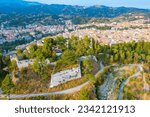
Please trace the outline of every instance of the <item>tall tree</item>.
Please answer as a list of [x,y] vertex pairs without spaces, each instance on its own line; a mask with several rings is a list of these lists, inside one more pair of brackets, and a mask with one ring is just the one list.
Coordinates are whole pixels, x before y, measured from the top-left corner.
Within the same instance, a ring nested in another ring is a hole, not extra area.
[[30,57],[33,58],[36,56],[36,52],[38,48],[36,44],[32,44],[29,48]]
[[6,75],[5,79],[3,80],[1,88],[2,88],[4,94],[7,94],[9,97],[11,89],[12,88],[14,87],[14,85],[10,76],[11,75]]
[[12,71],[18,71],[18,68],[16,60],[13,60],[10,64],[9,69]]
[[47,58],[52,57],[53,53],[53,46],[55,43],[53,38],[48,38],[44,39],[43,51],[45,58]]
[[83,69],[84,73],[85,74],[89,74],[93,71],[93,67],[91,58],[87,57],[83,62],[83,67],[84,71]]

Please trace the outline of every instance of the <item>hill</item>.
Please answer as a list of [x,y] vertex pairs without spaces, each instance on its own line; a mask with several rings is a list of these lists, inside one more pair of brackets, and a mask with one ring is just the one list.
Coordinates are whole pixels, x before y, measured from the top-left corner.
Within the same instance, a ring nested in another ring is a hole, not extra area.
[[150,10],[148,9],[129,8],[125,7],[110,7],[97,5],[88,7],[80,6],[63,5],[53,4],[50,5],[38,3],[36,2],[29,2],[22,0],[1,0],[0,3],[0,13],[11,14],[13,13],[18,14],[41,14],[56,15],[67,16],[92,17],[103,17],[112,18],[126,13],[137,12],[150,12]]

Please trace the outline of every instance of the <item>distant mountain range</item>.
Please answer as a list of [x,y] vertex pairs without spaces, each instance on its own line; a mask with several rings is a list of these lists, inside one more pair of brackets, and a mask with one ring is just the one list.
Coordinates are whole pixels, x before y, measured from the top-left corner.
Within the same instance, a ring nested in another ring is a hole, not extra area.
[[97,5],[89,7],[77,6],[65,5],[61,5],[53,4],[51,5],[43,4],[35,2],[29,2],[21,0],[0,0],[0,13],[11,14],[42,14],[55,15],[68,16],[72,16],[89,17],[103,17],[112,18],[126,13],[137,12],[150,12],[150,9],[140,9],[136,8],[120,7],[110,7]]

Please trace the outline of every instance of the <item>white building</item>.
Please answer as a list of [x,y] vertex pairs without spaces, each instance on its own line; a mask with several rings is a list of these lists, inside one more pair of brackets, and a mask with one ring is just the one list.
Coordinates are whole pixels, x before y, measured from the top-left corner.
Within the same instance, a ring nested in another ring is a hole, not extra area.
[[14,54],[10,55],[10,57],[11,63],[13,60],[18,61],[17,55],[15,54]]
[[17,65],[20,71],[22,68],[26,68],[30,65],[33,65],[34,61],[35,60],[29,59],[27,60],[25,60],[17,61]]
[[63,71],[57,72],[59,73],[54,74],[51,76],[51,80],[50,87],[58,86],[59,85],[67,82],[72,80],[77,79],[82,77],[81,72],[80,64],[78,67],[70,69]]
[[10,59],[11,61],[15,60],[17,64],[19,70],[21,70],[23,68],[27,68],[29,65],[33,65],[34,61],[33,59],[21,60],[19,61],[16,54],[12,54],[14,55],[10,55]]
[[80,62],[83,61],[88,57],[92,60],[96,61],[97,62],[98,61],[96,57],[92,55],[88,55],[90,56],[84,56],[80,57]]

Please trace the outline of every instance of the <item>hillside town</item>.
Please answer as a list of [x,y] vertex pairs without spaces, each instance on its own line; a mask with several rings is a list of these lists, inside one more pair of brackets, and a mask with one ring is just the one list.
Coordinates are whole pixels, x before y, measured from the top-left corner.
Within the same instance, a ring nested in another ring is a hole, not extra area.
[[[125,42],[129,42],[136,41],[134,42],[145,41],[150,41],[150,24],[144,24],[149,20],[145,20],[141,19],[142,20],[138,20],[129,22],[119,22],[107,23],[95,23],[83,25],[80,25],[77,30],[70,32],[63,33],[62,35],[67,38],[73,36],[71,35],[79,36],[81,38],[87,35],[90,37],[91,37],[96,40],[102,44],[110,45]],[[109,26],[112,28],[109,30],[99,30],[95,28],[94,27],[94,26],[101,27]],[[86,28],[89,27],[91,28]]]
[[[56,25],[45,25],[47,26],[40,24],[29,24],[23,27],[24,26],[16,27],[5,27],[5,29],[3,24],[1,24],[0,29],[0,44],[2,44],[6,42],[12,42],[18,40],[23,40],[27,41],[38,40],[42,38],[50,35],[53,36],[58,35],[62,35],[67,38],[72,36],[73,35],[79,36],[80,38],[85,36],[86,35],[87,35],[95,39],[101,43],[104,44],[112,44],[124,42],[136,41],[136,42],[144,40],[145,41],[149,41],[150,31],[150,24],[146,22],[149,22],[149,19],[146,19],[142,16],[137,16],[135,17],[139,19],[137,20],[129,21],[125,21],[117,22],[112,20],[111,22],[106,23],[102,23],[92,22],[85,24],[77,24],[79,25],[73,24],[71,20],[65,20],[63,26],[62,24]],[[111,27],[109,28],[107,30],[107,27]]]
[[[148,42],[150,41],[149,36],[150,38],[150,24],[145,23],[149,21],[150,20],[144,19],[139,19],[141,20],[137,20],[128,22],[126,21],[122,22],[102,23],[92,23],[80,25],[75,25],[70,21],[66,21],[66,25],[48,26],[36,26],[36,28],[30,27],[30,29],[22,30],[21,31],[21,32],[30,33],[30,36],[22,36],[22,38],[16,38],[18,37],[14,35],[17,35],[21,33],[13,33],[16,32],[12,30],[4,31],[2,31],[1,29],[1,35],[3,35],[4,35],[9,38],[2,38],[2,36],[1,36],[0,40],[0,44],[1,44],[7,41],[13,41],[17,39],[26,40],[32,40],[30,43],[20,45],[15,48],[23,50],[29,47],[30,45],[35,44],[38,46],[42,46],[43,45],[44,35],[50,35],[50,34],[54,37],[58,36],[62,36],[66,38],[69,38],[74,35],[75,36],[79,36],[77,37],[82,38],[87,35],[102,44],[109,45],[125,42],[133,42],[131,41],[139,42],[144,41]],[[99,27],[103,29],[98,29],[94,27]],[[110,27],[110,29],[105,29],[105,27]],[[36,35],[36,31],[40,32]],[[37,39],[39,40],[34,40],[33,39]],[[6,33],[4,34],[3,32],[4,32]]]
[[[133,93],[131,98],[127,88],[124,97],[122,97],[122,88],[124,81],[134,75],[139,78],[149,77],[149,71],[150,56],[149,46],[150,44],[150,25],[149,20],[143,16],[134,16],[138,19],[130,20],[121,20],[120,17],[109,19],[108,17],[109,22],[101,21],[90,20],[86,23],[74,24],[72,20],[64,20],[62,24],[47,25],[37,24],[29,24],[25,26],[12,27],[8,27],[1,23],[0,30],[0,45],[2,46],[6,44],[13,48],[6,50],[1,48],[0,61],[2,65],[1,71],[6,72],[5,76],[1,82],[0,95],[4,98],[16,99],[37,97],[42,95],[46,96],[50,93],[53,94],[60,94],[75,93],[79,99],[120,99],[120,94],[122,99],[143,99],[143,97],[138,97]],[[143,72],[134,70],[138,67],[138,65],[147,67]],[[129,70],[118,72],[125,64]],[[149,90],[150,84],[144,93],[149,98]],[[129,65],[135,65],[136,68],[130,69]],[[7,88],[7,83],[11,83],[11,88]],[[26,42],[20,43],[16,43],[17,40]],[[54,95],[54,99],[58,99],[57,95]],[[113,69],[119,69],[117,72]],[[149,79],[145,82],[149,83]],[[84,86],[88,86],[87,90]],[[85,95],[85,91],[89,93]],[[70,98],[64,97],[68,99],[72,99],[72,97]],[[125,18],[127,17],[123,16],[121,17]],[[112,94],[112,97],[108,97]],[[136,92],[141,92],[137,90]],[[95,19],[99,20],[103,19]],[[145,72],[145,74],[141,73]]]
[[75,30],[76,28],[76,26],[72,24],[73,23],[69,20],[66,20],[64,24],[65,25],[58,24],[60,25],[45,25],[47,26],[40,24],[29,24],[25,26],[13,27],[5,27],[5,29],[2,23],[0,26],[0,44],[2,44],[6,42],[12,42],[17,40],[21,40],[30,41],[36,39],[40,39],[46,36],[50,35],[54,35],[64,32],[68,32],[70,30]]

